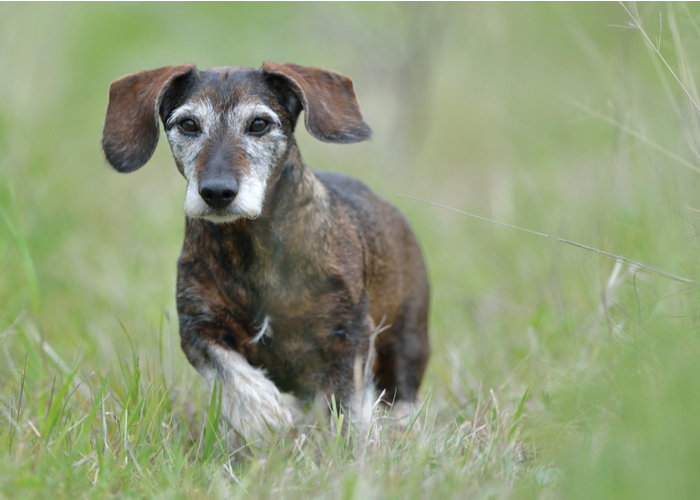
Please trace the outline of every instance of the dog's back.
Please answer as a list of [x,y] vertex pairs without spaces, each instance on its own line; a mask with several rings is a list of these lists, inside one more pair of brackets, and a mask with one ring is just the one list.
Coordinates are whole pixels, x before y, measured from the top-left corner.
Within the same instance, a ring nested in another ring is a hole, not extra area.
[[426,269],[419,244],[405,217],[391,204],[371,191],[361,182],[351,177],[334,172],[316,171],[316,175],[331,193],[331,198],[341,203],[351,214],[362,243],[365,263],[365,280],[370,304],[369,313],[377,326],[380,322],[389,327],[377,337],[376,344],[377,356],[374,368],[379,390],[386,390],[386,399],[390,402],[394,399],[411,401],[415,399],[430,354],[427,325],[430,294]]

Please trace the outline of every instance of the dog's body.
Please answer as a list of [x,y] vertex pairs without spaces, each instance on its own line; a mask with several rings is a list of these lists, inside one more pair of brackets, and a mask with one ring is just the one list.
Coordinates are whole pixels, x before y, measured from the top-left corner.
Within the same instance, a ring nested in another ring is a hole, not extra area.
[[429,287],[419,246],[409,226],[396,209],[355,180],[336,173],[313,173],[302,160],[293,133],[300,110],[305,111],[307,129],[317,138],[330,142],[354,142],[368,138],[371,132],[363,120],[349,77],[315,68],[267,63],[259,70],[237,67],[198,72],[192,65],[162,68],[125,77],[112,84],[102,144],[110,164],[123,173],[137,169],[151,157],[157,141],[159,113],[162,118],[178,168],[188,181],[185,209],[187,214],[185,239],[178,265],[177,299],[182,347],[188,359],[211,385],[218,376],[223,388],[223,414],[235,430],[246,435],[266,429],[291,426],[292,416],[279,392],[290,392],[304,401],[333,395],[342,408],[356,414],[356,359],[365,360],[371,335],[380,322],[391,326],[376,338],[377,357],[372,368],[379,388],[386,390],[385,400],[413,404],[429,357],[427,326]]

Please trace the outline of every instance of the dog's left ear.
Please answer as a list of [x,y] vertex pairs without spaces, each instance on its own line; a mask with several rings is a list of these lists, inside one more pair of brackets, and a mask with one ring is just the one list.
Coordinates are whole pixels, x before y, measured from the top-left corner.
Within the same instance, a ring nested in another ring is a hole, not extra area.
[[372,130],[363,120],[363,116],[356,98],[352,80],[343,74],[314,67],[307,67],[294,64],[278,64],[265,61],[261,68],[263,72],[280,78],[285,81],[301,102],[305,115],[306,129],[316,138],[324,142],[351,143],[362,141],[371,138]]
[[102,147],[108,162],[113,168],[122,173],[131,172],[143,166],[153,155],[158,141],[159,131],[159,112],[164,95],[178,79],[192,74],[196,69],[195,64],[187,64],[180,66],[171,66],[127,75],[115,81],[110,85],[108,106],[103,127]]

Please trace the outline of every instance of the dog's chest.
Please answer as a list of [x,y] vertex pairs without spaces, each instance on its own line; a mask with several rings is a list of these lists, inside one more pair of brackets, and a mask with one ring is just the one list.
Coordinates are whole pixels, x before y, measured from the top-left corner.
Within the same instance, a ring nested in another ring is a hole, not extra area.
[[367,310],[367,299],[357,301],[356,285],[349,277],[319,268],[309,257],[273,242],[259,242],[243,233],[217,234],[219,227],[212,227],[210,231],[188,234],[179,264],[178,283],[178,308],[181,326],[190,324],[182,318],[197,317],[197,333],[203,341],[217,344],[241,352],[252,365],[264,368],[279,388],[305,398],[311,397],[323,386],[329,361],[341,353],[355,349]]

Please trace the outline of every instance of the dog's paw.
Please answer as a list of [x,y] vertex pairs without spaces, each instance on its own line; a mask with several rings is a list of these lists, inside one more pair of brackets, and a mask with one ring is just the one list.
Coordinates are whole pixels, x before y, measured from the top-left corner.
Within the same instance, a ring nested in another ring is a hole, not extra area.
[[234,432],[247,439],[255,440],[268,438],[272,431],[286,432],[292,427],[296,412],[294,407],[267,376],[264,370],[251,366],[241,354],[235,351],[216,346],[209,349],[218,369],[207,370],[202,374],[212,389],[217,378],[221,388],[221,409],[222,416]]
[[[406,432],[410,424],[414,417],[417,410],[414,404],[404,401],[397,401],[391,406],[390,417],[395,423],[398,429],[402,432]],[[422,425],[419,418],[416,418],[410,430],[417,432],[421,431]]]

